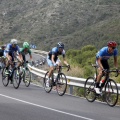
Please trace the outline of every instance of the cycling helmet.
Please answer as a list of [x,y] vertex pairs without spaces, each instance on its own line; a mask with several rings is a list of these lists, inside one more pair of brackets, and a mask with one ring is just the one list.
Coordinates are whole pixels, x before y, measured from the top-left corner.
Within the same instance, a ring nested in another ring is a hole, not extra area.
[[58,42],[57,47],[60,48],[64,48],[64,44],[62,42]]
[[112,47],[116,47],[117,45],[118,44],[114,41],[109,41],[107,45],[107,46]]
[[11,44],[17,44],[17,40],[15,39],[11,39]]
[[28,42],[24,42],[23,44],[23,48],[29,48],[30,47]]

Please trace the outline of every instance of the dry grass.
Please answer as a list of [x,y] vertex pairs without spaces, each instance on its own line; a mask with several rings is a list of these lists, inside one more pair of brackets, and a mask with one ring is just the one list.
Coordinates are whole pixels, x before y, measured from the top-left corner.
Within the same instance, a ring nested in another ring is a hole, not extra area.
[[67,72],[65,70],[63,71],[66,75],[76,77],[82,77],[84,74],[84,70],[81,68],[74,66],[76,67],[72,66],[70,70]]

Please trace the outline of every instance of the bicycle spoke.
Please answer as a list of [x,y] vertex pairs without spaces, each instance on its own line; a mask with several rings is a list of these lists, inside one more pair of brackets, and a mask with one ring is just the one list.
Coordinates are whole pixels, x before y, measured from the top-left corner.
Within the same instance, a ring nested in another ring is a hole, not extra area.
[[20,83],[20,77],[18,69],[17,69],[15,70],[14,70],[12,79],[14,88],[17,89],[19,87]]
[[9,82],[9,76],[5,74],[6,68],[4,68],[2,72],[2,82],[5,87],[8,86]]
[[46,85],[48,78],[48,71],[45,75],[44,80],[44,88],[47,93],[51,92],[52,88],[52,83],[50,82],[52,79],[52,78],[51,76],[49,83],[50,81],[49,85],[50,83],[49,87],[47,86]]
[[95,85],[95,82],[93,77],[91,77],[87,78],[87,79],[84,86],[84,95],[86,99],[90,102],[94,102],[96,98],[96,94],[94,89]]
[[118,100],[118,88],[116,82],[114,80],[110,79],[107,83],[105,88],[105,92],[106,100],[107,104],[112,107],[115,106]]
[[59,95],[61,96],[65,94],[67,86],[67,80],[65,74],[61,73],[59,73],[56,84],[56,88]]
[[28,87],[30,85],[31,79],[31,74],[29,70],[30,69],[26,69],[25,73],[24,74],[24,82],[26,87]]

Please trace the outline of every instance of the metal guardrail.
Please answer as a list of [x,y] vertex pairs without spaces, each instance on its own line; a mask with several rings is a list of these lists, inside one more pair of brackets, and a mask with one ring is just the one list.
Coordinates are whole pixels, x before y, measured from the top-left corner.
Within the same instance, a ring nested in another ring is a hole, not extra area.
[[[80,78],[76,77],[66,76],[67,80],[67,84],[70,86],[69,93],[72,94],[73,92],[73,88],[74,86],[78,87],[82,87],[83,89],[84,85],[84,84],[86,80],[85,78]],[[28,66],[30,69],[30,70],[32,73],[41,77],[45,77],[44,76],[47,71],[41,70],[37,68],[36,68],[33,66],[28,65]],[[48,52],[39,50],[36,50],[32,49],[33,52],[41,54],[47,55]],[[120,93],[120,84],[117,83],[117,84],[119,91],[119,95]]]
[[[67,84],[70,86],[69,93],[72,94],[73,92],[73,88],[74,86],[83,88],[84,86],[84,84],[86,80],[85,78],[80,78],[76,77],[66,76],[67,80]],[[45,74],[47,71],[42,70],[34,67],[35,66],[31,66],[29,63],[28,67],[31,72],[32,73],[40,77],[44,78]],[[119,89],[119,95],[120,93],[120,84],[117,84],[117,85]]]

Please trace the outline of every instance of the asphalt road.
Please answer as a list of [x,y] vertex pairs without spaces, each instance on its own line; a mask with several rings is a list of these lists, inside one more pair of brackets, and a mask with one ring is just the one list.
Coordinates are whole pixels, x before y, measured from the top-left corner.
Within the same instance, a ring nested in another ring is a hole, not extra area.
[[60,96],[59,97],[56,91],[52,91],[51,93],[46,93],[43,88],[41,88],[37,86],[31,84],[28,88],[22,83],[18,89],[14,89],[12,84],[10,84],[6,87],[4,87],[2,83],[1,74],[0,75],[0,120],[120,120],[120,106],[110,107],[105,103],[98,102],[96,101],[92,103],[88,102],[86,99],[72,96],[68,95]]
[[[119,106],[111,107],[104,103],[96,102],[91,103],[87,102],[84,98],[75,97],[67,95],[62,96],[62,97],[57,95],[56,91],[52,91],[51,93],[46,93],[43,88],[38,87],[34,85],[30,85],[28,88],[22,83],[18,89],[17,90],[13,88],[12,84],[10,84],[6,87],[5,88],[2,84],[2,81],[0,81],[0,116],[0,120],[119,120],[120,108]],[[0,80],[1,80],[1,74],[0,76]]]

